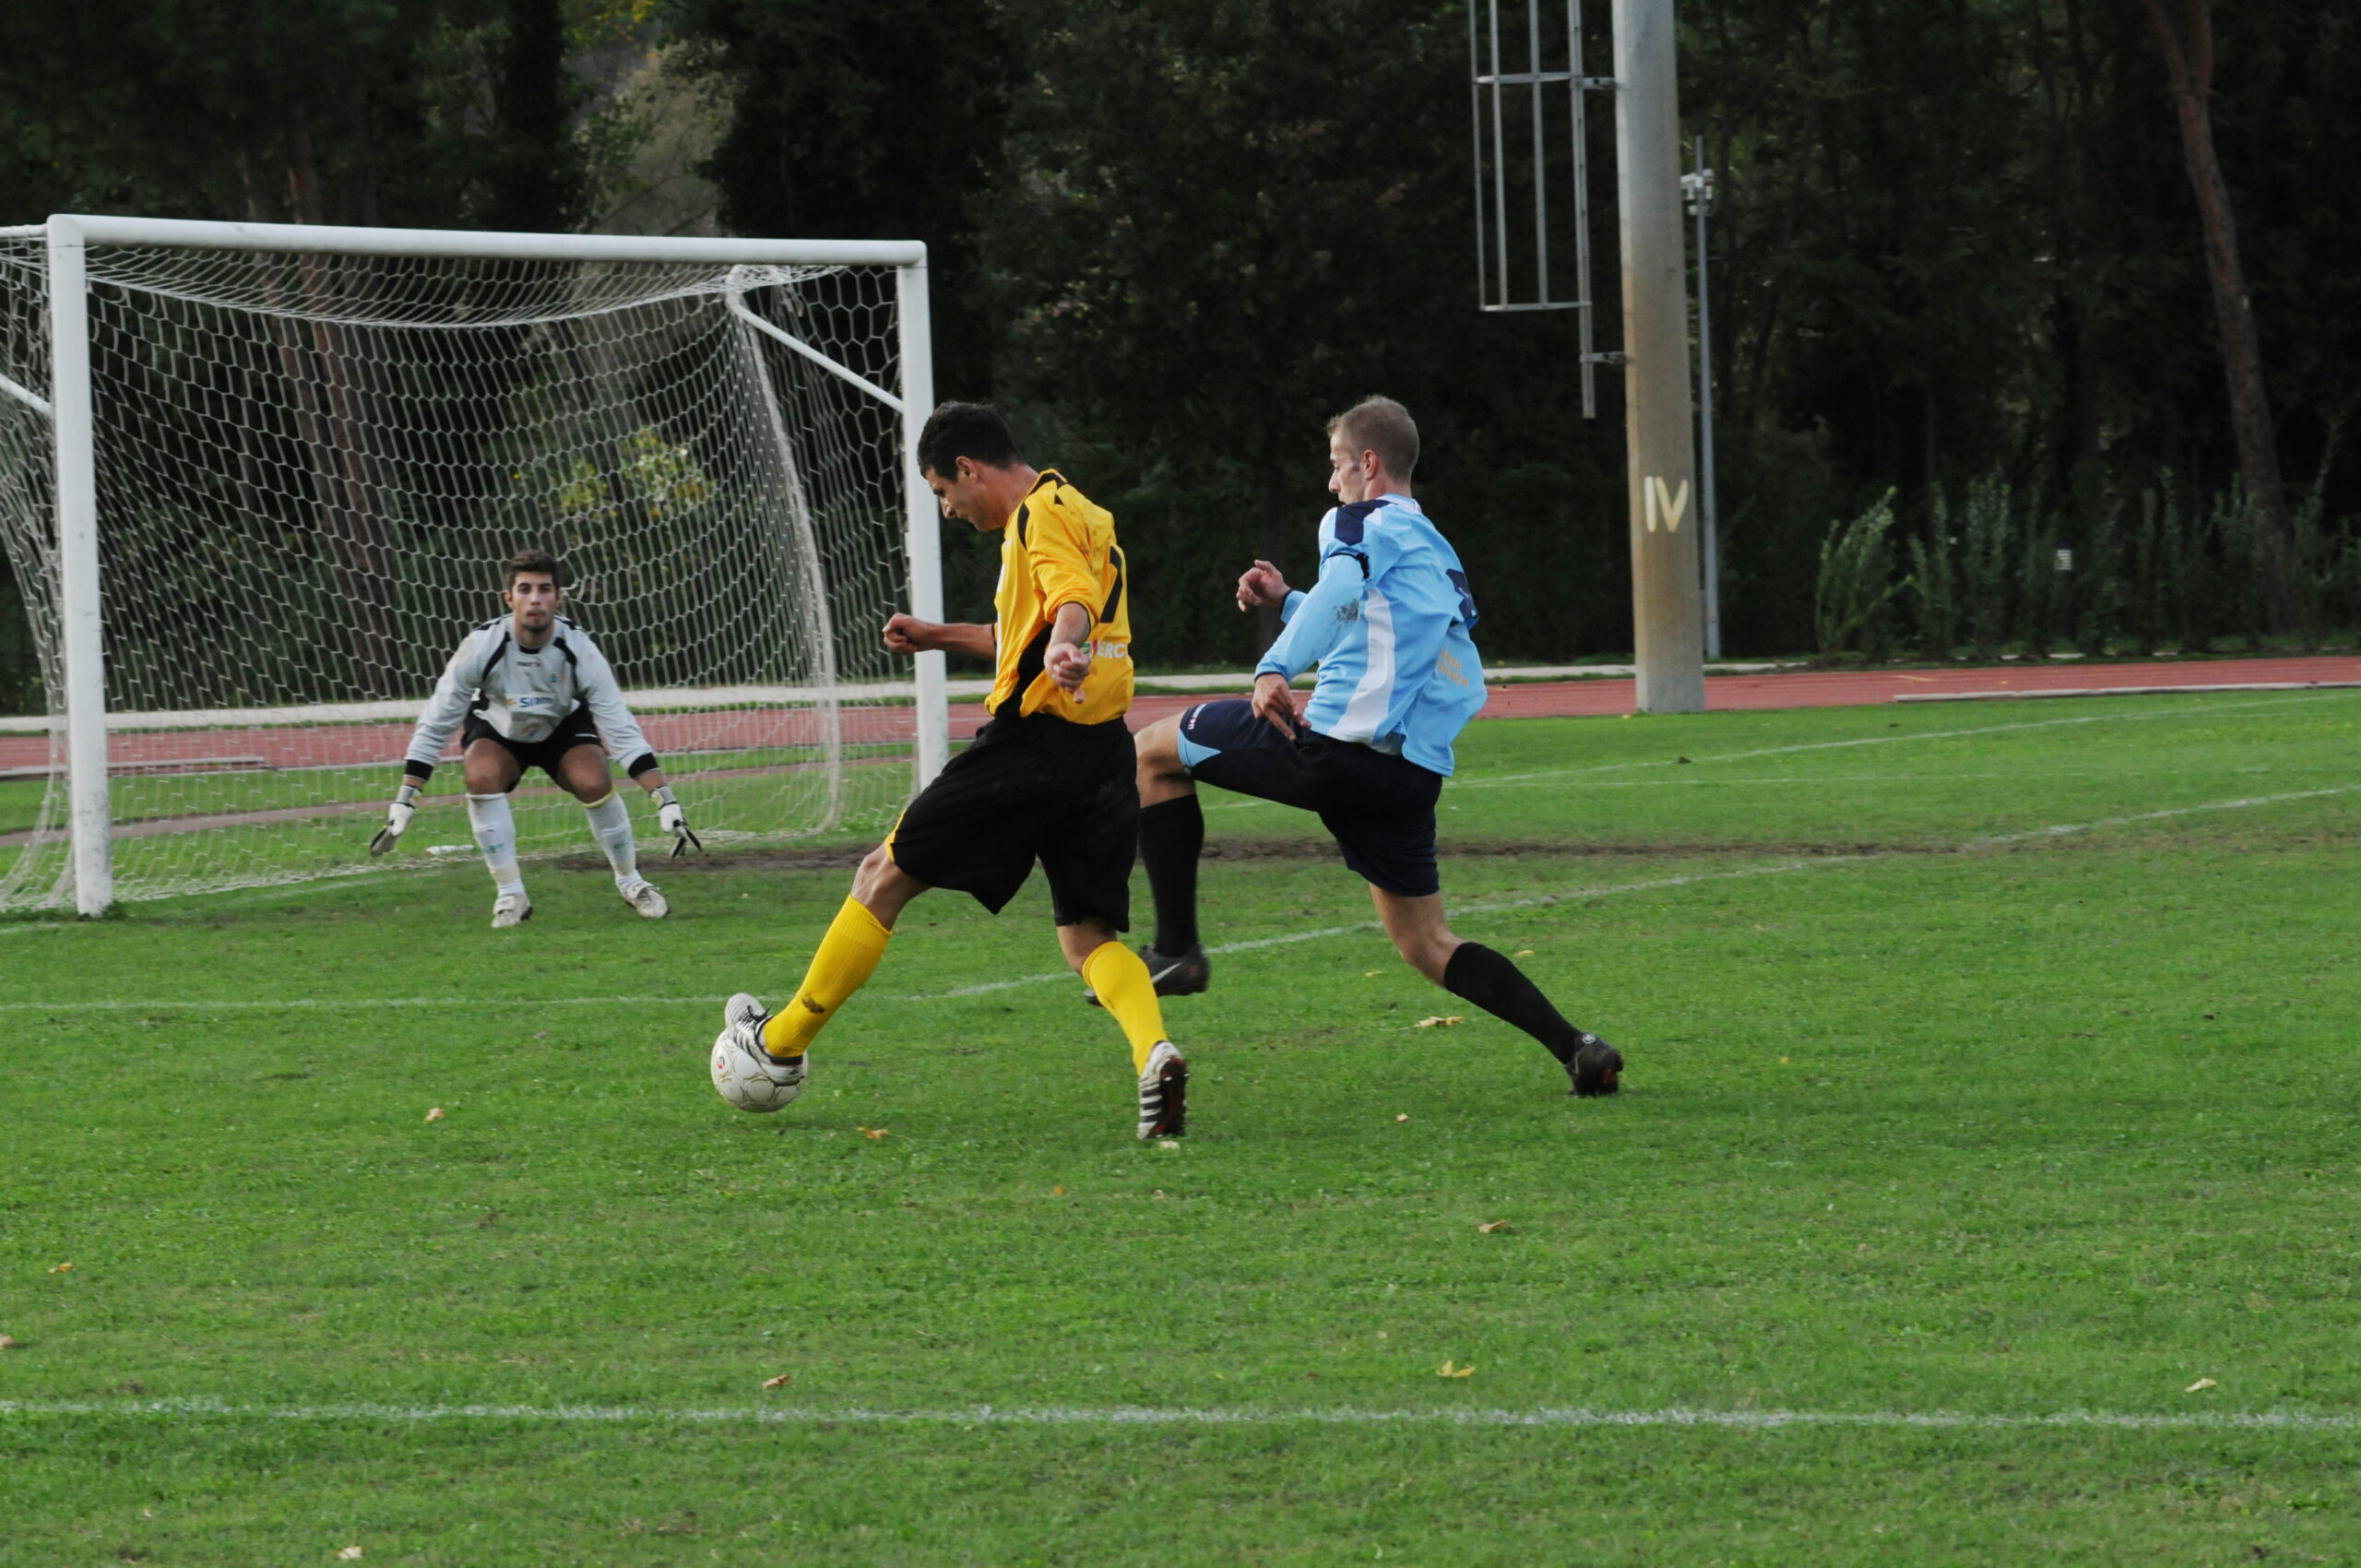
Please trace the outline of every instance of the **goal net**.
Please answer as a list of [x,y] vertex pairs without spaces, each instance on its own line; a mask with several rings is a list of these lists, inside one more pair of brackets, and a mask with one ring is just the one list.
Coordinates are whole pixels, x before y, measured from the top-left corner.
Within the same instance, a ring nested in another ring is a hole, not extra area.
[[[456,753],[447,755],[398,855],[373,863],[365,854],[421,704],[465,632],[501,614],[499,564],[519,547],[547,547],[565,561],[566,615],[598,639],[706,843],[717,848],[880,826],[909,794],[915,765],[941,766],[940,655],[930,660],[931,721],[922,725],[911,666],[883,650],[877,628],[896,609],[938,614],[931,512],[905,457],[910,409],[930,403],[919,246],[437,234],[81,220],[0,232],[0,536],[32,627],[47,711],[0,719],[0,909],[125,899],[390,870],[472,852]],[[518,841],[527,854],[592,851],[578,805],[535,773],[516,792]],[[655,836],[652,809],[629,791],[643,836]]]

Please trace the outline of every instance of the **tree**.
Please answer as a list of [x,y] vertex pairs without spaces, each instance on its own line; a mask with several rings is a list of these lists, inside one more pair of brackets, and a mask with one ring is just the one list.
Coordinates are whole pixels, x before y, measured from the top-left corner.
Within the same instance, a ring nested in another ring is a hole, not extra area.
[[2196,196],[2247,504],[2252,508],[2257,554],[2270,630],[2285,630],[2294,618],[2287,555],[2287,510],[2255,315],[2245,278],[2230,197],[2214,143],[2211,110],[2214,61],[2211,0],[2184,0],[2186,38],[2168,18],[2161,0],[2142,0],[2153,31],[2165,58],[2190,184]]
[[722,220],[736,232],[773,236],[919,239],[929,245],[938,391],[944,397],[989,397],[998,335],[987,313],[978,260],[977,227],[1001,183],[1010,50],[994,10],[968,0],[876,0],[852,6],[828,0],[685,0],[672,23],[692,70],[724,84],[733,110],[724,138],[702,171],[722,191]]

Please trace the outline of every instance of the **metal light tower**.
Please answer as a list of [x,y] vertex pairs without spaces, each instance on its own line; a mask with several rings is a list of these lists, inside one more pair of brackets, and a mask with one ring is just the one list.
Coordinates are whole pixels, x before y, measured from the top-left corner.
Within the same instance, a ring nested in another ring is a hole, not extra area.
[[[1614,77],[1584,76],[1580,0],[1563,0],[1561,36],[1558,6],[1526,0],[1522,38],[1504,46],[1500,0],[1470,0],[1479,303],[1486,311],[1576,310],[1581,314],[1579,363],[1585,417],[1595,416],[1594,367],[1600,363],[1627,365],[1629,528],[1633,571],[1637,706],[1643,712],[1703,712],[1704,615],[1701,585],[1695,448],[1691,422],[1686,273],[1672,0],[1613,0]],[[1619,352],[1593,350],[1584,106],[1589,92],[1613,92],[1616,101],[1625,344]],[[1565,89],[1575,262],[1572,298],[1551,290],[1548,188],[1550,109],[1557,86]],[[1529,157],[1533,233],[1530,289],[1520,289],[1526,268],[1512,265],[1511,201],[1525,202],[1525,173],[1511,178],[1512,160]],[[1511,115],[1530,120],[1530,152],[1505,127]],[[1511,70],[1504,55],[1524,54],[1524,70]],[[1563,55],[1563,69],[1547,68],[1553,55]]]
[[1710,298],[1706,223],[1714,195],[1714,172],[1704,164],[1704,137],[1694,137],[1694,170],[1681,181],[1696,222],[1698,351],[1698,376],[1702,470],[1700,501],[1703,568],[1704,648],[1707,660],[1718,660],[1722,657],[1718,584],[1718,560],[1714,439],[1713,421],[1713,362],[1711,350]]
[[[1584,75],[1581,0],[1564,0],[1562,37],[1553,6],[1546,40],[1542,0],[1526,0],[1524,28],[1504,47],[1500,0],[1471,0],[1469,14],[1479,308],[1489,314],[1570,310],[1578,312],[1579,362],[1584,419],[1596,417],[1596,366],[1623,363],[1622,353],[1596,351],[1589,221],[1586,104],[1588,93],[1615,90],[1614,79]],[[1572,297],[1554,293],[1550,251],[1548,122],[1562,87],[1569,150],[1573,275]],[[1512,266],[1511,205],[1529,199],[1532,221],[1531,279]],[[1506,122],[1513,113],[1530,120],[1529,181],[1520,176],[1513,197],[1509,173],[1511,158]],[[1520,44],[1526,60],[1524,71],[1511,71],[1503,58]],[[1562,57],[1563,69],[1546,69],[1545,60]],[[1512,98],[1503,89],[1525,89]]]

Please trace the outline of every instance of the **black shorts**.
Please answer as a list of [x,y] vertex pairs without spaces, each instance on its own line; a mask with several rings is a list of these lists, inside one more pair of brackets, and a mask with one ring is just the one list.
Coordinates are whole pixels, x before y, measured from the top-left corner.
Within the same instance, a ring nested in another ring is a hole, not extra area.
[[553,780],[559,779],[560,759],[570,750],[581,744],[603,745],[587,706],[577,705],[547,738],[532,742],[516,742],[498,733],[479,713],[470,712],[465,719],[461,735],[462,752],[480,739],[491,739],[511,754],[520,765],[519,782],[524,769],[539,766]]
[[1180,754],[1192,778],[1234,791],[1314,812],[1336,840],[1348,867],[1380,888],[1408,897],[1438,893],[1435,808],[1442,780],[1440,775],[1361,743],[1319,736],[1305,729],[1292,741],[1272,724],[1255,716],[1246,699],[1224,699],[1191,707],[1180,718]]
[[1132,734],[1121,718],[1087,727],[1038,713],[1027,718],[994,719],[908,804],[885,843],[898,867],[931,885],[967,892],[995,914],[1016,895],[1038,859],[1047,875],[1057,925],[1096,918],[1121,932],[1129,929],[1128,885],[1136,848],[1138,806]]

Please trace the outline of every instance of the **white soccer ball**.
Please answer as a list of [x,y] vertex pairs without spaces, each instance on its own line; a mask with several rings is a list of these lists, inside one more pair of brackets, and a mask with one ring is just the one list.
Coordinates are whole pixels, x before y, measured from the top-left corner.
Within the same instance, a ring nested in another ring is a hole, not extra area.
[[764,1113],[777,1111],[800,1096],[801,1082],[783,1086],[776,1080],[766,1067],[731,1039],[727,1028],[716,1038],[710,1060],[711,1077],[718,1093],[731,1105],[751,1112]]

